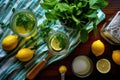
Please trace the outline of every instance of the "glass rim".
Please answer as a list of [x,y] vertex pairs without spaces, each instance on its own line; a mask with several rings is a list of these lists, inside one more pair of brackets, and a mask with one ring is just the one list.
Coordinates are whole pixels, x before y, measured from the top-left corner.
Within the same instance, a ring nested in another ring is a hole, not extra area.
[[[84,55],[80,55],[76,57],[75,57],[72,62],[72,70],[74,74],[78,77],[83,78],[87,77],[93,72],[93,68],[94,66],[92,61],[88,56]],[[74,73],[73,65],[74,61],[78,58],[80,57],[84,57],[88,60],[90,64],[90,68],[88,72],[84,74],[81,75],[75,72]]]
[[[11,17],[10,22],[10,26],[14,33],[18,35],[19,36],[23,37],[27,37],[31,35],[36,29],[37,27],[36,28],[37,24],[37,19],[34,13],[31,11],[27,9],[21,9],[16,11],[15,11]],[[16,31],[14,23],[16,22],[14,22],[14,18],[15,18],[17,14],[19,14],[20,13],[27,13],[31,15],[32,15],[33,19],[34,17],[35,23],[34,28],[28,33],[24,34],[20,34],[17,32]]]
[[[51,31],[49,34],[47,42],[48,48],[51,54],[52,53],[54,55],[60,55],[67,54],[69,50],[69,40],[68,36],[64,33],[60,31]],[[65,49],[58,51],[53,50],[50,44],[51,40],[51,38],[55,35],[57,34],[62,34],[64,37],[66,41],[65,40],[66,44],[66,45]]]

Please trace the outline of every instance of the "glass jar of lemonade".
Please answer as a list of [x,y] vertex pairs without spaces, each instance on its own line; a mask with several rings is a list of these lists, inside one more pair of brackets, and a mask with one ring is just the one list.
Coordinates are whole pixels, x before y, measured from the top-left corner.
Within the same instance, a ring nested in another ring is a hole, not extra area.
[[113,19],[111,17],[110,20],[112,21],[107,21],[110,23],[105,23],[103,26],[101,30],[101,35],[105,40],[111,44],[116,45],[120,45],[120,11],[118,11],[116,15],[115,15]]
[[13,31],[15,33],[20,36],[25,37],[32,35],[35,31],[36,30],[37,20],[33,12],[32,12],[28,10],[23,10],[25,9],[21,10],[15,11],[16,12],[12,15],[10,24],[11,28]]
[[92,72],[93,70],[93,64],[92,60],[88,57],[84,55],[82,55],[75,57],[75,58],[72,63],[72,70],[75,75],[82,78],[89,76]]
[[65,33],[58,31],[54,31],[50,32],[48,40],[48,48],[50,52],[50,53],[58,55],[64,54],[68,53],[69,45],[69,41],[68,37]]

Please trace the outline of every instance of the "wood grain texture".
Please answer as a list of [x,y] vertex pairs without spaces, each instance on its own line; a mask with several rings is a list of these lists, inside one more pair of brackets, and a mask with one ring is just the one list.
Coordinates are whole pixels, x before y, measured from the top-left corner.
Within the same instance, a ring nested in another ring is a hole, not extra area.
[[[84,44],[82,43],[78,45],[70,55],[66,58],[62,60],[56,62],[50,65],[46,68],[41,71],[37,76],[35,79],[36,80],[60,80],[60,72],[59,74],[58,70],[61,65],[63,65],[67,66],[67,70],[65,78],[65,80],[111,80],[111,77],[114,80],[120,80],[120,66],[116,65],[113,61],[111,57],[112,53],[113,50],[120,49],[120,46],[114,46],[107,43],[100,35],[100,30],[105,21],[106,21],[112,16],[116,14],[115,13],[120,10],[120,0],[108,0],[109,4],[107,8],[103,9],[102,8],[103,12],[107,15],[106,16],[105,20],[102,21],[98,26],[99,32],[97,36],[94,36],[93,32],[90,32],[89,36],[89,40],[85,43]],[[94,64],[94,69],[92,74],[88,77],[81,79],[83,78],[79,78],[74,75],[72,71],[72,67],[71,67],[73,59],[77,56],[79,55],[85,55],[89,56],[92,60]],[[105,74],[100,74],[97,70],[95,64],[96,66],[96,61],[102,58],[106,58],[110,60],[112,67],[111,65],[111,69],[109,73]],[[100,39],[105,45],[105,51],[103,55],[99,57],[96,57],[92,54],[91,49],[91,45],[93,41],[97,40]]]

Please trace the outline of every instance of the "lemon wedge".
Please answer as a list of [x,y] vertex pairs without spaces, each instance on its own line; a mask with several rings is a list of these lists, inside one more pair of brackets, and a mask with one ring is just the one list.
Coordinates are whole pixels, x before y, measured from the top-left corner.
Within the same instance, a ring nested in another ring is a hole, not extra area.
[[63,49],[60,47],[61,42],[60,44],[60,41],[58,39],[52,38],[51,41],[51,46],[54,50],[59,51]]

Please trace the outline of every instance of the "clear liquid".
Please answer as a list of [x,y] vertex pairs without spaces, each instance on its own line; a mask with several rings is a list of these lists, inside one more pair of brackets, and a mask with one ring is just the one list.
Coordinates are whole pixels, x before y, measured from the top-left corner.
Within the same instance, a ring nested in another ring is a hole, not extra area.
[[112,44],[120,44],[120,14],[118,13],[109,24],[110,25],[108,25],[103,29],[101,33],[104,38],[109,42]]
[[32,36],[30,35],[34,34],[35,30],[36,30],[36,26],[37,22],[36,18],[32,12],[26,10],[22,10],[20,11],[19,11],[13,14],[12,18],[11,19],[11,27],[14,32],[20,36],[25,37]]
[[[26,34],[30,32],[34,29],[35,22],[34,17],[31,16],[31,14],[25,13],[21,14],[24,15],[20,17],[27,17],[29,19],[27,21],[30,23],[26,23],[27,25],[28,26],[24,26],[24,23],[22,26],[18,26],[17,23],[17,22],[20,23],[22,22],[18,21],[19,17],[18,19],[19,15],[19,14],[16,16],[15,21],[15,29],[17,33],[22,34]],[[31,20],[32,22],[31,24],[30,22]]]
[[115,18],[113,22],[112,20],[112,23],[105,28],[105,30],[109,31],[110,35],[114,36],[116,39],[120,41],[120,16],[119,14],[116,18],[116,20]]
[[84,56],[77,56],[79,57],[75,58],[72,65],[73,71],[77,76],[83,77],[87,76],[91,73],[93,66],[92,68],[92,64],[90,60],[88,60],[90,59]]
[[67,35],[66,35],[63,33],[58,31],[58,32],[53,31],[53,33],[52,31],[49,35],[48,44],[49,51],[54,54],[59,55],[66,54],[68,51],[69,47],[69,43]]

